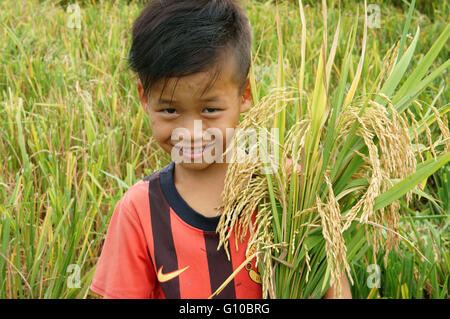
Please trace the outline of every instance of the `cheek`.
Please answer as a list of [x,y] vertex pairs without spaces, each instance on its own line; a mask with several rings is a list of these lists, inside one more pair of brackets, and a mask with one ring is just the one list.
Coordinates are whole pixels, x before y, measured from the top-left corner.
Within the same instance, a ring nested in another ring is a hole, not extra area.
[[161,144],[161,143],[165,143],[168,139],[170,140],[172,129],[171,125],[170,125],[159,119],[155,118],[151,119],[150,122],[151,127],[153,136],[156,141]]
[[222,134],[223,140],[222,140],[224,147],[225,147],[227,143],[230,143],[233,137],[239,123],[239,113],[235,114],[230,114],[221,124],[219,128]]

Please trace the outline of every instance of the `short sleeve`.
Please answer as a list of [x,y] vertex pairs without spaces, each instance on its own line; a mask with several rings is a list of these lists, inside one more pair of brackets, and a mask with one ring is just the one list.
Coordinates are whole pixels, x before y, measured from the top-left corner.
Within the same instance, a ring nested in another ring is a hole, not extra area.
[[126,199],[122,198],[117,204],[112,215],[105,240],[93,280],[90,287],[93,292],[107,298],[117,298],[137,299],[150,298],[155,290],[156,276],[148,251],[143,229],[136,212],[130,204],[128,207]]

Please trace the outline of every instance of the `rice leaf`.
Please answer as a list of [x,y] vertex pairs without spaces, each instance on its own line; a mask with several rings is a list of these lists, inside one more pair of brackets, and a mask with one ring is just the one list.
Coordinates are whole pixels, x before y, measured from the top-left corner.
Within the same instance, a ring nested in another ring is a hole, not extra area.
[[418,166],[418,167],[415,173],[394,185],[389,190],[382,194],[378,196],[375,200],[374,209],[377,210],[385,207],[390,204],[404,195],[425,178],[429,176],[435,172],[450,161],[450,152],[445,154],[441,155],[435,160],[434,158],[429,160]]

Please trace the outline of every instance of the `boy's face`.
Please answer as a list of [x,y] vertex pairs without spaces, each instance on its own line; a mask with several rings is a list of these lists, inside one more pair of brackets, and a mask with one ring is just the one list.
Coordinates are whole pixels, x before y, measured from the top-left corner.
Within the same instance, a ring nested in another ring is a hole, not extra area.
[[[225,158],[221,152],[226,150],[227,145],[231,142],[234,131],[229,129],[235,129],[238,124],[240,113],[247,111],[250,107],[252,102],[250,88],[248,79],[241,95],[238,85],[234,79],[235,62],[232,56],[223,61],[221,70],[213,86],[202,95],[205,88],[210,84],[211,77],[209,72],[201,72],[179,78],[169,78],[163,92],[164,81],[157,82],[150,91],[148,98],[144,95],[142,86],[139,81],[138,89],[141,102],[145,110],[149,115],[153,135],[160,147],[170,154],[175,161],[175,154],[180,165],[187,169],[202,170],[217,162],[225,162]],[[208,135],[209,131],[213,135]]]

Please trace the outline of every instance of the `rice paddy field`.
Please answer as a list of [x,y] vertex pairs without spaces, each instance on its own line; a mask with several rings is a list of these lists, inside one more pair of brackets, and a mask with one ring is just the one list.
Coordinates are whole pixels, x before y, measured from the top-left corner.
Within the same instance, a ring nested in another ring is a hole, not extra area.
[[[154,143],[147,116],[139,102],[135,76],[127,67],[132,22],[144,6],[144,1],[94,1],[0,0],[0,158],[0,298],[98,298],[89,289],[111,215],[116,204],[130,186],[172,160]],[[244,4],[253,29],[252,93],[256,105],[277,88],[293,88],[281,127],[291,128],[307,110],[307,105],[316,103],[317,81],[321,68],[322,51],[327,56],[335,49],[333,62],[327,65],[327,95],[334,101],[350,96],[349,105],[370,95],[372,88],[382,87],[383,74],[387,75],[402,54],[410,59],[402,77],[398,77],[398,87],[422,85],[421,89],[396,101],[406,109],[404,120],[412,125],[412,156],[420,169],[433,161],[437,163],[429,174],[424,173],[408,198],[399,198],[396,208],[398,232],[402,239],[388,253],[384,246],[354,251],[347,267],[353,279],[351,291],[354,298],[448,299],[450,280],[450,225],[449,102],[448,47],[450,3],[445,1],[415,1],[415,9],[409,13],[409,2],[372,0],[368,5],[365,29],[364,1],[326,1],[326,10],[320,1],[288,1],[249,1]],[[408,79],[418,75],[417,66],[425,72],[417,82]],[[393,91],[376,103],[391,102]],[[340,81],[344,69],[347,82]],[[286,272],[281,270],[277,274],[281,279]],[[412,44],[416,47],[414,51],[406,51]],[[361,51],[366,55],[361,65]],[[340,37],[333,36],[339,28]],[[384,231],[379,236],[389,237]]]

